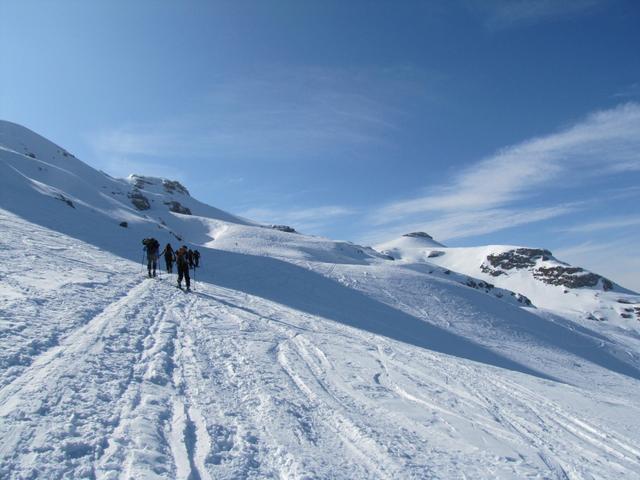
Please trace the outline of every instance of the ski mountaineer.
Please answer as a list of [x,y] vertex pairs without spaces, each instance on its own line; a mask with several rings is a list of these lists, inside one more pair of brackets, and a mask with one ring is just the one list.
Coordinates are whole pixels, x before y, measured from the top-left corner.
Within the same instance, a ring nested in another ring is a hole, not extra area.
[[186,290],[190,292],[190,283],[189,264],[188,253],[189,251],[187,247],[183,245],[175,252],[177,268],[178,275],[177,284],[178,288],[182,288],[182,280],[184,276],[186,284]]
[[172,273],[173,263],[175,260],[175,254],[173,249],[170,243],[167,243],[162,253],[160,254],[164,256],[166,264],[166,269],[167,273]]
[[188,254],[187,254],[189,266],[190,268],[194,268],[194,254],[193,250],[189,249],[188,250]]
[[156,239],[151,237],[152,238],[145,238],[142,242],[144,246],[143,248],[147,257],[148,277],[156,277],[156,273],[157,265],[158,255],[160,244]]
[[194,263],[194,267],[197,268],[199,267],[200,253],[198,250],[194,250],[193,255]]

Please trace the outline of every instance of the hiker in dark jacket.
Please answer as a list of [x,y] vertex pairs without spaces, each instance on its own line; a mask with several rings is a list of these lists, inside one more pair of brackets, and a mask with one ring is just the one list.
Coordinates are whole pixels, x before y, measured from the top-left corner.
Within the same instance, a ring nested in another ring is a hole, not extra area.
[[194,250],[193,253],[194,267],[197,268],[199,267],[200,253],[198,250]]
[[164,255],[165,260],[166,264],[166,269],[167,273],[172,273],[173,262],[175,261],[175,254],[170,243],[167,243],[161,255]]
[[182,279],[185,278],[186,286],[187,290],[190,290],[189,260],[188,255],[189,251],[186,246],[181,246],[175,253],[177,267],[178,277],[177,281],[178,283],[178,287],[182,289]]
[[154,238],[145,238],[142,242],[144,246],[144,250],[147,258],[148,274],[149,277],[156,277],[156,274],[158,255],[160,245],[158,241]]
[[191,268],[194,268],[194,254],[193,250],[189,249],[188,250],[188,255],[187,253],[189,266]]

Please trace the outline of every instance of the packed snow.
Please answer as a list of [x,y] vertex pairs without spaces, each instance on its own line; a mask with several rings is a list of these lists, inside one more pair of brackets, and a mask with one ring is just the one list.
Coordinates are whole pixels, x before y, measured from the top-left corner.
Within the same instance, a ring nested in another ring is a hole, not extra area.
[[[65,150],[15,124],[0,123],[0,478],[195,479],[240,478],[345,479],[396,478],[640,478],[640,362],[636,329],[601,330],[552,308],[528,306],[516,299],[522,292],[510,284],[478,289],[482,274],[428,261],[446,258],[449,250],[431,239],[430,250],[447,250],[444,256],[391,260],[386,254],[347,242],[292,233],[237,217],[196,201],[180,183],[137,175],[120,181],[90,168]],[[175,245],[185,243],[203,253],[191,294],[175,288],[175,274],[148,278],[142,259],[141,239],[150,236]]]

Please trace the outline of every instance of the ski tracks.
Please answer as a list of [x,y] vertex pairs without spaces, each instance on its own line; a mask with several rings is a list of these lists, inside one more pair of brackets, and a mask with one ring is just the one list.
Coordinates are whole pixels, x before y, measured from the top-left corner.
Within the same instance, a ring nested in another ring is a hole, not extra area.
[[0,390],[0,436],[5,440],[0,451],[0,476],[10,479],[15,472],[29,471],[44,478],[79,478],[95,476],[94,465],[107,447],[111,433],[120,424],[119,405],[127,400],[126,393],[136,378],[135,368],[145,349],[145,342],[154,326],[158,311],[157,304],[153,300],[152,281],[144,281],[127,295],[112,304],[83,327],[66,338],[59,346],[44,353],[15,380]]
[[[557,403],[523,386],[511,381],[493,379],[483,385],[484,393],[476,392],[499,421],[506,425],[520,436],[523,444],[533,446],[537,449],[540,457],[558,479],[573,478],[588,478],[606,474],[613,466],[624,478],[633,478],[640,470],[640,449],[632,442],[610,428],[604,429],[591,421],[572,413]],[[502,405],[497,405],[495,398],[509,399]]]
[[[221,288],[213,288],[199,295],[189,317],[179,324],[177,348],[186,408],[190,418],[201,417],[206,425],[195,422],[196,427],[195,458],[199,474],[203,479],[205,470],[213,478],[390,478],[401,474],[408,479],[406,466],[389,452],[389,446],[374,434],[370,425],[363,421],[362,411],[353,416],[349,411],[352,406],[334,394],[316,367],[319,362],[329,370],[332,362],[306,338],[306,333],[321,334],[315,331],[318,319],[257,298]],[[317,450],[336,452],[331,456],[317,457]],[[338,331],[335,336],[342,339],[344,332]]]

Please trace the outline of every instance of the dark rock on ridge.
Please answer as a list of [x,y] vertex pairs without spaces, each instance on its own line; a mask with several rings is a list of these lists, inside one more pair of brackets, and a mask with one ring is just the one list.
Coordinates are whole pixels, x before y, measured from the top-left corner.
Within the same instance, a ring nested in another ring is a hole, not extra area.
[[271,225],[270,228],[274,229],[287,233],[297,233],[297,231],[292,227],[285,225]]
[[169,202],[164,202],[164,204],[169,206],[169,210],[176,213],[184,214],[188,215],[192,215],[192,214],[191,210],[187,207],[183,206],[183,205],[176,201],[171,201]]
[[141,211],[150,209],[150,204],[148,200],[139,190],[135,189],[127,195],[136,209]]
[[168,180],[164,179],[162,183],[164,188],[166,192],[171,194],[178,193],[186,195],[190,195],[186,187],[184,187],[181,183],[177,181]]

